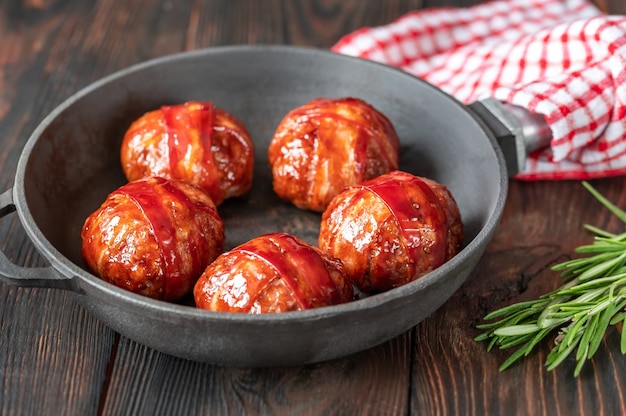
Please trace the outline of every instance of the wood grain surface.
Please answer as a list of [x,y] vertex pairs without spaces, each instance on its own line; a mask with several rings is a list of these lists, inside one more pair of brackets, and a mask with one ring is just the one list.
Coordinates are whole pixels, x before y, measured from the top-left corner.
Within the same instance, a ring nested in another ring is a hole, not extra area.
[[[609,415],[626,414],[626,358],[619,352],[619,333],[610,330],[597,355],[576,379],[572,375],[576,363],[570,359],[551,373],[543,366],[550,344],[545,342],[523,362],[502,373],[497,371],[507,352],[486,352],[485,345],[474,342],[476,326],[487,312],[515,301],[534,298],[556,287],[560,280],[548,267],[571,256],[575,246],[589,242],[590,235],[581,228],[585,222],[618,232],[623,226],[575,181],[529,183],[512,181],[503,219],[481,262],[465,284],[441,309],[410,331],[379,347],[329,362],[299,367],[251,369],[206,365],[167,356],[118,335],[80,308],[70,293],[61,290],[20,288],[0,282],[0,414],[5,415],[379,415]],[[11,188],[20,154],[29,135],[55,106],[84,86],[119,69],[158,56],[217,45],[249,43],[282,43],[329,48],[343,35],[364,26],[383,25],[409,11],[424,7],[472,5],[480,1],[464,0],[230,0],[160,1],[0,0],[0,192]],[[0,220],[0,248],[16,265],[42,266],[47,264],[24,233],[16,214]],[[616,204],[626,207],[625,180],[620,177],[593,181],[594,186]],[[626,14],[624,0],[597,0],[597,6],[610,13]]]

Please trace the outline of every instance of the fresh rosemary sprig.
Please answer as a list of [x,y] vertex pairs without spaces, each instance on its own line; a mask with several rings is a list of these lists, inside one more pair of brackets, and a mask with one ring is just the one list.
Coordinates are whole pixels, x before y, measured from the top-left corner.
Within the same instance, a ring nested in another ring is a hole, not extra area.
[[[554,331],[558,331],[554,346],[546,359],[546,365],[549,371],[555,368],[574,352],[577,362],[573,376],[578,376],[585,362],[594,356],[609,325],[626,324],[626,233],[613,234],[586,224],[584,228],[595,234],[592,244],[578,247],[575,251],[585,256],[554,265],[552,270],[561,272],[563,283],[561,287],[534,300],[516,303],[492,312],[485,316],[485,321],[496,321],[478,325],[478,329],[485,330],[475,340],[488,342],[488,351],[496,346],[502,349],[519,347],[500,367],[501,372],[523,357],[528,355],[539,342]],[[626,213],[605,198],[587,182],[583,182],[583,186],[602,204],[626,224]],[[626,355],[626,327],[621,333],[620,352]]]

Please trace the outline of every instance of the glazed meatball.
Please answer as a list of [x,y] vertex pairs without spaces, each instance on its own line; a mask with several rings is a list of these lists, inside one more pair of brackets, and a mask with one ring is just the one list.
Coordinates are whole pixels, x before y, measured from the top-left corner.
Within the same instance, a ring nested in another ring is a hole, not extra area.
[[283,233],[272,233],[255,238],[221,255],[208,266],[194,287],[194,299],[198,308],[216,311],[238,312],[255,314],[301,310],[342,303],[352,300],[354,295],[353,286],[346,281],[341,270],[341,262],[321,252],[316,248],[291,235]]
[[347,278],[365,293],[382,292],[408,283],[435,269],[454,256],[461,248],[463,237],[463,225],[458,207],[451,193],[443,186],[431,180],[399,171],[394,171],[367,182],[347,188],[334,199],[322,215],[319,238],[319,248],[333,256],[342,260]]
[[216,205],[221,204],[225,199],[243,195],[249,191],[252,183],[254,159],[254,148],[248,132],[242,122],[229,113],[214,106],[209,102],[188,102],[184,104],[163,107],[147,113],[131,124],[123,139],[120,152],[123,171],[129,181],[149,176],[155,176],[183,180],[203,188],[211,197]]
[[386,116],[364,101],[356,98],[343,98],[337,99],[319,98],[289,112],[278,126],[269,146],[268,155],[273,177],[273,189],[278,196],[300,208],[320,212],[326,208],[331,199],[347,186],[358,184],[398,168],[398,156],[399,140],[393,125]]
[[222,252],[224,243],[224,225],[210,196],[201,189],[185,182],[150,176],[127,184],[110,193],[102,205],[86,219],[82,231],[82,256],[89,270],[104,280],[127,290],[153,298],[168,301],[177,301],[190,294],[196,281],[208,264]]

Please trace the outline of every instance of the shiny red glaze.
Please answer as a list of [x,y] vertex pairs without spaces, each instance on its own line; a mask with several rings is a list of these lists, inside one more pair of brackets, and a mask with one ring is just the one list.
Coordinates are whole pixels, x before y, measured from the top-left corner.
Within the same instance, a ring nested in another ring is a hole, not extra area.
[[344,280],[340,262],[324,254],[314,247],[289,234],[279,233],[272,233],[255,238],[221,255],[208,266],[194,287],[194,298],[198,308],[219,311],[254,313],[282,312],[307,309],[347,302],[354,298],[353,287]]
[[208,192],[215,201],[220,201],[222,197],[219,182],[219,175],[213,159],[212,150],[212,142],[214,121],[213,107],[212,103],[203,103],[194,111],[190,111],[189,105],[181,106],[163,106],[161,109],[165,122],[168,140],[168,151],[170,162],[170,171],[173,177],[186,178],[186,171],[185,160],[190,152],[196,152],[202,156],[197,159],[203,168],[198,174],[196,184]]
[[368,293],[384,291],[410,282],[435,269],[455,255],[460,249],[463,237],[462,223],[456,203],[445,187],[430,180],[399,171],[394,171],[362,184],[347,188],[334,199],[322,215],[319,239],[320,249],[342,260],[346,276],[362,291]]
[[230,114],[208,102],[188,102],[183,104],[171,106],[164,106],[141,117],[130,126],[124,137],[120,152],[122,167],[127,179],[131,181],[150,176],[157,176],[183,180],[203,188],[219,206],[224,199],[243,195],[251,189],[254,164],[254,146],[243,123]]
[[190,293],[195,282],[207,265],[221,253],[224,243],[224,226],[210,197],[201,189],[187,183],[156,177],[151,177],[129,183],[112,192],[98,210],[91,214],[85,221],[82,232],[82,256],[88,268],[102,279],[125,289],[154,298],[170,301],[177,301]]
[[[409,258],[414,259],[420,257],[420,251],[427,251],[435,264],[445,261],[445,245],[434,243],[445,239],[447,221],[439,200],[430,187],[419,178],[411,175],[393,173],[381,177],[376,180],[362,184],[362,188],[374,194],[387,206],[389,211],[395,218],[404,244],[408,253]],[[434,235],[433,239],[425,239],[423,224],[429,224]],[[415,263],[411,263],[413,274],[415,271]],[[417,188],[418,192],[412,192]]]
[[[147,224],[151,231],[155,239],[162,259],[164,263],[164,272],[175,286],[180,285],[181,275],[180,266],[180,259],[176,254],[176,230],[171,218],[159,195],[153,191],[153,184],[143,181],[135,183],[131,183],[115,192],[127,197],[135,203],[137,207],[144,214]],[[191,241],[190,250],[198,250],[198,245]],[[173,196],[184,204],[188,204],[186,198],[181,200],[179,195]]]
[[277,128],[268,149],[268,159],[272,168],[274,191],[282,198],[301,208],[321,212],[326,208],[331,199],[347,186],[354,185],[398,168],[398,158],[399,140],[392,124],[387,117],[363,100],[348,97],[336,99],[318,98],[289,112],[283,119]]
[[441,203],[446,213],[447,225],[447,236],[446,259],[452,258],[462,247],[464,235],[463,224],[459,208],[450,191],[444,186],[428,178],[420,177],[420,178],[435,194]]

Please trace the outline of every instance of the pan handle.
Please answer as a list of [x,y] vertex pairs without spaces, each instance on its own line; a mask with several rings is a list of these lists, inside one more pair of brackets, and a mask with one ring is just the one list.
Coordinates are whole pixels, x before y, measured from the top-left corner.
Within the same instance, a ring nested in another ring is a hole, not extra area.
[[[74,279],[63,276],[51,266],[45,267],[23,267],[15,264],[0,249],[0,280],[12,285],[27,287],[59,288],[69,290],[74,290]],[[13,199],[13,189],[11,188],[0,195],[0,218],[5,216],[15,211],[16,209]]]
[[552,133],[543,115],[532,113],[524,108],[501,102],[493,98],[487,98],[467,105],[469,109],[483,121],[495,136],[503,152],[509,176],[512,176],[522,171],[525,165],[528,153],[541,148],[548,146],[552,137]]

